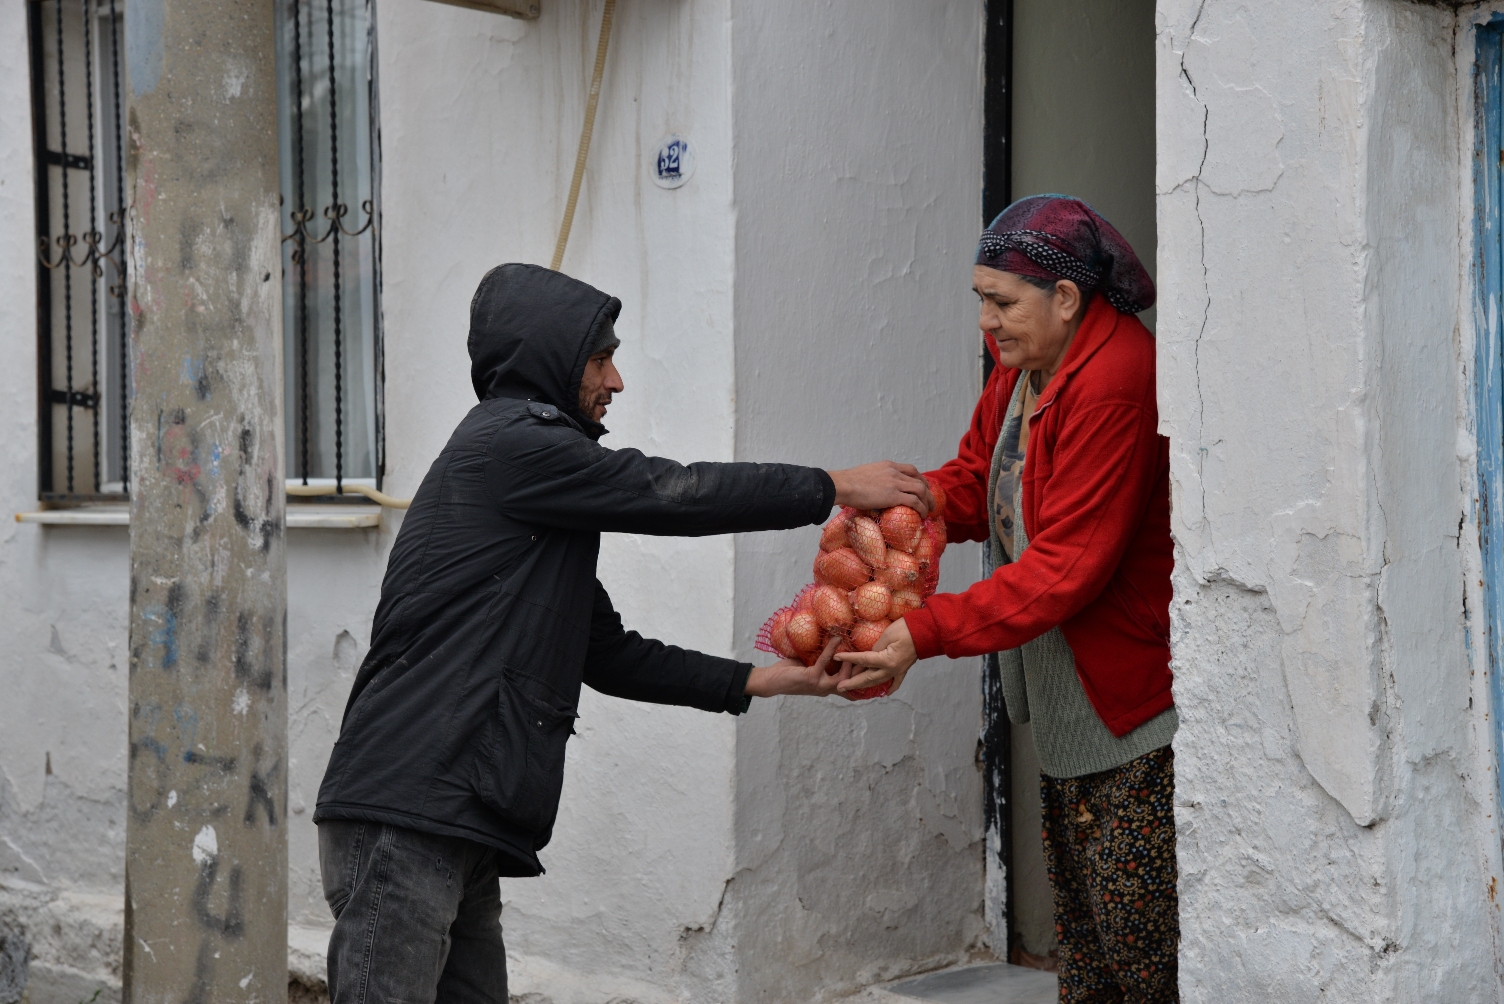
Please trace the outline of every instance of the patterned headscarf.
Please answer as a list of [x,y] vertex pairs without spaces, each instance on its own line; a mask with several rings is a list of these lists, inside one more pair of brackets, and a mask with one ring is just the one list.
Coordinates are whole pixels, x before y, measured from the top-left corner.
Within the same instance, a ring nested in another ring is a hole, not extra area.
[[1150,308],[1155,302],[1154,282],[1124,237],[1086,202],[1075,198],[1057,195],[1039,195],[1021,199],[1004,210],[981,235],[975,264],[1026,276],[1048,280],[1068,279],[1076,283],[1087,297],[1098,291],[1120,312],[1134,314]]

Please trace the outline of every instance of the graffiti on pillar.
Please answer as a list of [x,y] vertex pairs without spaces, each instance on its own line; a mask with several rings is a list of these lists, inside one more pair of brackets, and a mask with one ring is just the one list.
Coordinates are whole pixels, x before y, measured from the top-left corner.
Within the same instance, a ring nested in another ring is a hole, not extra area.
[[203,615],[200,622],[200,634],[199,643],[194,658],[198,666],[207,666],[214,657],[223,602],[221,593],[211,593],[205,598],[203,606]]
[[[172,760],[202,768],[202,773],[177,778],[185,790],[203,790],[202,781],[209,777],[225,778],[235,774],[239,765],[237,757],[209,750],[198,739],[199,715],[184,703],[173,707],[171,718],[177,734],[164,738],[158,734],[163,720],[162,707],[154,702],[138,703],[132,709],[134,739],[130,742],[129,803],[133,816],[143,822],[149,821],[165,806],[171,809],[177,802],[176,792],[168,790],[174,776],[171,765]],[[260,772],[261,784],[267,785],[281,767],[279,761],[269,770]],[[210,815],[221,816],[230,813],[230,806],[221,804],[208,807]],[[252,783],[256,783],[261,755],[259,745],[254,755]]]
[[280,757],[264,770],[260,765],[263,754],[263,746],[257,742],[252,751],[252,765],[248,787],[248,797],[244,817],[244,826],[253,827],[259,810],[265,814],[269,827],[275,828],[278,824],[277,807],[272,795],[275,780],[281,774],[282,762]]
[[206,931],[229,938],[241,938],[244,933],[242,878],[243,873],[241,865],[233,865],[229,870],[227,888],[223,895],[223,914],[215,914],[211,900],[215,894],[220,865],[217,856],[213,856],[200,866],[192,901],[194,916]]
[[253,549],[269,552],[272,542],[282,529],[273,512],[273,501],[285,490],[278,472],[268,463],[263,464],[257,455],[255,432],[242,419],[242,427],[239,437],[239,466],[234,493],[233,512],[236,523],[245,530]]
[[265,615],[258,617],[248,612],[241,612],[237,617],[234,663],[234,671],[236,678],[250,683],[262,691],[270,691],[274,682],[274,666],[277,660],[276,620],[272,617]]
[[243,904],[243,870],[239,864],[230,866],[223,893],[218,890],[220,867],[217,833],[212,825],[205,825],[199,831],[192,842],[192,856],[198,867],[198,875],[192,898],[192,914],[202,931],[196,958],[193,982],[183,1004],[207,1004],[212,997],[211,988],[215,960],[219,954],[215,949],[216,938],[239,940],[245,936],[245,922]]
[[[156,813],[167,798],[170,772],[167,762],[169,748],[155,736],[161,709],[154,704],[135,703],[132,709],[133,720],[146,723],[139,728],[140,735],[129,743],[129,771],[128,798],[130,810],[135,818],[142,822],[149,821]],[[148,756],[150,775],[146,774],[137,762],[143,755]],[[151,796],[149,801],[143,801],[140,796],[147,793]]]
[[132,654],[131,665],[133,669],[139,665],[166,670],[175,668],[179,653],[177,626],[183,603],[183,591],[180,583],[172,582],[168,587],[164,603],[147,605],[142,610],[143,632],[135,637],[145,636],[145,645],[136,647]]

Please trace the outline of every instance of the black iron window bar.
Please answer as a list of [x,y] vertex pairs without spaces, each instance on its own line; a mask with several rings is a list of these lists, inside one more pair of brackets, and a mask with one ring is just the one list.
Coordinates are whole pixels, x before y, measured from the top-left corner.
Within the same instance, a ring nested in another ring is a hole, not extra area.
[[[289,470],[295,480],[308,486],[311,476],[333,477],[335,493],[318,501],[366,501],[359,496],[341,496],[348,475],[346,413],[349,356],[344,244],[364,237],[370,241],[367,257],[375,290],[373,318],[374,386],[361,388],[370,392],[376,427],[373,479],[380,488],[382,443],[380,385],[381,359],[379,292],[379,215],[374,199],[378,132],[375,120],[374,43],[368,0],[309,0],[286,0],[285,16],[291,29],[291,50],[284,61],[291,74],[288,105],[291,116],[291,178],[284,177],[283,203],[288,228],[281,240],[291,248],[285,266],[293,270],[292,282],[283,288],[294,299],[288,357],[294,368],[295,402],[287,401],[290,414]],[[368,44],[366,107],[371,114],[369,151],[371,162],[372,197],[361,200],[357,217],[346,202],[341,167],[341,128],[349,114],[342,102],[336,47],[337,9],[350,23],[363,14]],[[322,342],[332,351],[333,470],[317,472],[310,445],[316,421],[313,376],[317,365],[310,357],[310,348]],[[324,151],[308,149],[308,139],[322,126],[307,120],[314,86],[326,86],[328,203],[316,210],[309,205],[311,159]],[[327,247],[328,305],[322,333],[312,321],[309,310],[314,283],[310,273],[310,251],[317,246]],[[326,64],[321,74],[315,64],[313,47],[322,45]],[[322,6],[322,32],[315,23],[315,11]]]
[[[124,500],[129,477],[127,331],[121,90],[123,31],[116,0],[27,0],[31,71],[38,262],[39,494],[47,502]],[[103,212],[109,238],[101,231],[101,199],[113,204]],[[87,190],[87,211],[78,205],[81,187]],[[114,393],[106,388],[110,367],[115,370]]]

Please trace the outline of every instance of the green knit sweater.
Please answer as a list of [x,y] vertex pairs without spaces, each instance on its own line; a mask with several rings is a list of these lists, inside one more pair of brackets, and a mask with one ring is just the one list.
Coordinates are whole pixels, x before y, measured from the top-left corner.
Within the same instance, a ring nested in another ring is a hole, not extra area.
[[[1115,737],[1096,714],[1079,680],[1072,650],[1058,625],[1019,648],[998,653],[1002,687],[1010,720],[1016,725],[1031,722],[1042,773],[1055,778],[1072,778],[1116,768],[1147,753],[1170,744],[1178,727],[1178,714],[1173,706],[1124,736]],[[1012,480],[1011,507],[997,501],[997,486],[1009,435],[1000,435],[992,463],[988,497],[995,511],[991,524],[990,555],[994,569],[1011,561],[999,533],[999,524],[1009,515],[1015,554],[1021,557],[1028,545],[1028,532],[1023,519],[1022,498],[1024,443],[1018,442],[1009,467],[1019,472]],[[1027,373],[1018,380],[1004,423],[1005,430],[1021,412]]]

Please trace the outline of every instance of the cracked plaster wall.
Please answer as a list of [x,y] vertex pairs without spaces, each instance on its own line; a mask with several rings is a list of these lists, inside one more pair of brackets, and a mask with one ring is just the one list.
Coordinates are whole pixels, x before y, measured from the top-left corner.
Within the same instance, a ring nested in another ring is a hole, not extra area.
[[1187,1000],[1497,1000],[1495,881],[1499,871],[1486,689],[1470,666],[1464,588],[1477,569],[1476,535],[1466,526],[1473,484],[1461,305],[1464,217],[1460,100],[1452,11],[1386,0],[1250,4],[1225,0],[1160,0],[1158,7],[1159,392],[1163,431],[1171,437],[1176,562],[1174,623],[1181,884],[1182,992]]

